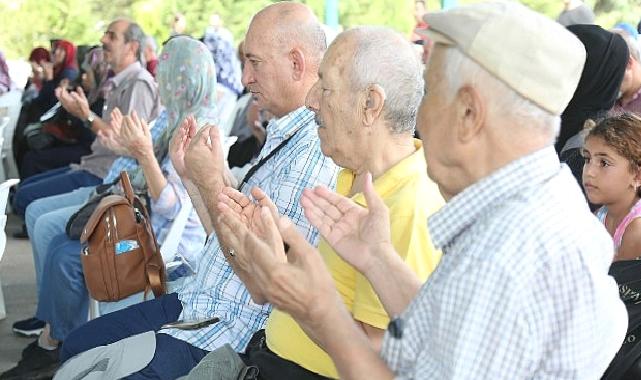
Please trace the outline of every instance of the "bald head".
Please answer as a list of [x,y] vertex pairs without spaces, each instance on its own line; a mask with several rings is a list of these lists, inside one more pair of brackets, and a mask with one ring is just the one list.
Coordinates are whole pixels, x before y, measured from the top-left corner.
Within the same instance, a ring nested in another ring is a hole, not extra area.
[[271,39],[275,46],[285,51],[289,51],[293,48],[300,48],[305,54],[309,65],[318,66],[327,47],[325,34],[317,18],[309,7],[304,4],[284,1],[272,4],[259,11],[253,18],[249,28],[265,34]]
[[276,116],[280,117],[304,105],[306,95],[317,79],[318,68],[326,47],[325,35],[321,26],[310,8],[301,3],[279,2],[266,7],[256,14],[249,25],[244,44],[245,64],[243,70],[243,82],[256,99],[260,107],[266,109]]

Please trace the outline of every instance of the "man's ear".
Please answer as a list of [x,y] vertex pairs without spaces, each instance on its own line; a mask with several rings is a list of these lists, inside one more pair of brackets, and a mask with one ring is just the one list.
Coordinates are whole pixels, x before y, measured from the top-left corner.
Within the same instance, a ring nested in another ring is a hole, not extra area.
[[293,48],[289,53],[289,57],[292,67],[292,78],[296,81],[301,80],[304,76],[306,68],[305,56],[301,49],[297,48]]
[[380,86],[376,84],[372,84],[366,88],[361,99],[361,105],[363,112],[363,118],[366,126],[372,126],[376,120],[380,117],[383,109],[386,98],[385,90]]
[[138,54],[136,53],[140,52],[140,55],[142,58],[143,52],[139,50],[142,48],[140,42],[136,41],[130,41],[130,49],[131,49],[135,59],[138,60]]
[[461,143],[467,143],[476,137],[482,130],[485,124],[486,112],[485,104],[482,100],[477,90],[471,86],[465,85],[458,90],[455,101],[456,103],[456,113],[457,137]]

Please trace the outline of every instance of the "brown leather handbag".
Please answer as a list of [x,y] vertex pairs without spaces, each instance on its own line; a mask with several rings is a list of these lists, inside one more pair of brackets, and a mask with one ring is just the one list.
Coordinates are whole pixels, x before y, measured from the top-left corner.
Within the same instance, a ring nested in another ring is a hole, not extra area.
[[165,269],[147,211],[139,198],[135,196],[127,173],[123,171],[120,175],[120,182],[125,195],[108,195],[102,199],[86,224],[80,239],[82,244],[81,259],[86,285],[92,298],[99,301],[118,301],[130,295],[143,291],[147,294],[151,289],[156,297],[165,293]]

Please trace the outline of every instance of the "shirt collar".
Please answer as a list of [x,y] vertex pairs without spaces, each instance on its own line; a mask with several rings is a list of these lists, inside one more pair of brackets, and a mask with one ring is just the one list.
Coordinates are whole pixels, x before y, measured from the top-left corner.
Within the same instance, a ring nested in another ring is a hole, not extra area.
[[113,84],[114,88],[119,86],[128,76],[134,72],[136,72],[141,69],[142,69],[140,62],[136,61],[128,66],[122,71],[115,75],[111,80]]
[[[409,173],[415,173],[426,174],[426,167],[422,143],[419,139],[414,139],[414,145],[416,150],[410,155],[406,157],[397,163],[380,176],[374,180],[373,184],[377,194],[382,198],[385,199],[397,189],[405,185],[408,179],[414,176]],[[337,192],[342,195],[346,196],[350,193],[355,177],[355,173],[350,169],[343,169],[338,173],[337,186]],[[363,192],[352,195],[353,201],[362,206],[367,207],[366,201]]]
[[485,215],[492,212],[499,204],[516,195],[522,193],[524,189],[534,186],[539,186],[548,179],[560,171],[561,165],[553,147],[547,147],[516,160],[510,163],[468,187],[451,199],[443,208],[428,219],[428,225],[434,245],[439,249],[446,247],[460,234],[467,228]]
[[278,119],[272,119],[269,123],[266,130],[267,134],[267,139],[270,140],[276,138],[284,140],[290,137],[298,131],[303,126],[314,120],[314,112],[303,106],[293,111]]

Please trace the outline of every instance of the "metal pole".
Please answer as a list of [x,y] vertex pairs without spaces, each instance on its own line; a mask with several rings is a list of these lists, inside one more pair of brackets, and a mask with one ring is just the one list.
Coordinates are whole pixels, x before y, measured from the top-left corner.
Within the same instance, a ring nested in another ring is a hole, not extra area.
[[446,10],[455,6],[456,6],[456,0],[441,0],[441,8],[444,10]]
[[339,25],[339,13],[338,6],[339,0],[325,0],[325,24],[330,27],[336,30]]

